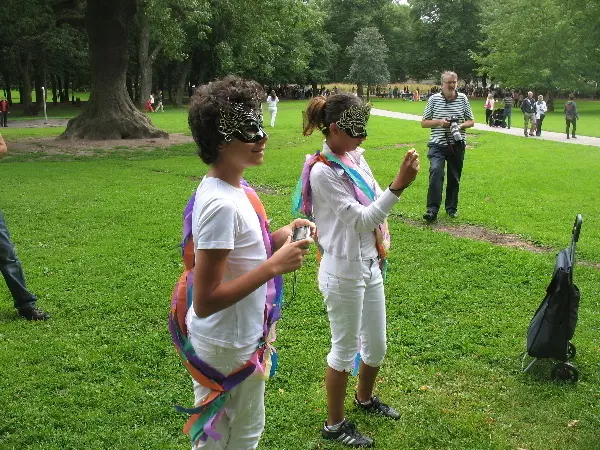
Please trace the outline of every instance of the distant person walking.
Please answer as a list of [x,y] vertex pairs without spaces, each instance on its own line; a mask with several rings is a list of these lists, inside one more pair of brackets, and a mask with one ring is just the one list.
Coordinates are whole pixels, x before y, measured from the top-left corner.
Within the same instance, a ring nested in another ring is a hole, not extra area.
[[9,111],[9,104],[5,97],[4,96],[0,102],[0,126],[5,127],[7,127],[7,119]]
[[267,98],[268,110],[270,117],[270,126],[273,127],[275,126],[275,122],[277,114],[279,99],[273,89],[270,94]]
[[157,105],[155,109],[155,113],[159,111],[164,112],[163,103],[163,99],[164,99],[162,90],[159,90],[157,97]]
[[539,95],[536,104],[536,136],[541,136],[542,126],[543,121],[545,117],[545,113],[547,112],[547,106],[544,100],[542,95]]
[[503,118],[504,120],[507,124],[507,128],[510,129],[511,128],[511,124],[512,110],[514,103],[514,99],[513,95],[509,92],[507,91],[504,96],[503,103],[504,101],[504,109]]
[[492,93],[490,92],[487,97],[486,101],[484,105],[485,110],[486,124],[490,125],[491,127],[491,118],[494,108],[495,101]]
[[533,97],[533,92],[529,91],[527,97],[521,103],[521,110],[524,116],[524,129],[523,127],[524,136],[527,137],[528,135],[527,129],[530,126],[529,136],[534,136],[535,127],[536,121],[536,103]]
[[571,136],[574,140],[576,137],[576,124],[579,117],[577,112],[577,108],[576,104],[574,100],[574,95],[572,92],[569,96],[569,101],[565,104],[564,109],[566,124],[566,131],[567,139],[569,139],[569,130],[571,124],[572,126],[572,134]]

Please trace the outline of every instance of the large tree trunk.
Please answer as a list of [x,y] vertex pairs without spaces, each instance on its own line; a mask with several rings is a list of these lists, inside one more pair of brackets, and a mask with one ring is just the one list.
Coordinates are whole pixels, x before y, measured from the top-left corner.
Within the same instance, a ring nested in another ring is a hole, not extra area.
[[193,56],[191,53],[186,60],[178,63],[179,71],[177,84],[175,98],[175,106],[178,108],[183,106],[183,99],[185,88],[185,82],[191,69],[192,65]]
[[43,64],[39,59],[34,68],[35,83],[36,101],[36,110],[39,111],[43,109],[43,92],[42,87],[48,88],[45,85],[45,80],[46,76]]
[[86,109],[82,114],[70,120],[61,138],[82,139],[111,139],[168,137],[167,133],[154,127],[148,117],[136,109],[126,90],[126,75],[128,59],[127,46],[128,28],[135,14],[137,0],[87,0],[85,22],[89,40],[90,65],[91,71],[91,93]]
[[29,72],[30,68],[30,60],[29,55],[20,52],[16,59],[18,69],[21,75],[21,103],[23,106],[24,115],[33,115],[33,109],[31,90],[31,81]]
[[160,49],[160,45],[157,45],[149,54],[150,42],[150,29],[148,19],[145,12],[140,11],[139,18],[140,33],[139,50],[140,85],[140,97],[138,101],[139,108],[143,108],[145,102],[149,97],[152,90],[152,86],[153,64]]

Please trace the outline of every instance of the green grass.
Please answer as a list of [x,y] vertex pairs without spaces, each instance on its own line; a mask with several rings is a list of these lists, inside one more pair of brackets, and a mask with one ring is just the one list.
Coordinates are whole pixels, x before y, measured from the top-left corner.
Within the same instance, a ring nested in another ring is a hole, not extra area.
[[[600,425],[600,345],[600,270],[579,263],[574,276],[583,294],[575,340],[581,380],[573,386],[548,381],[548,366],[541,365],[530,375],[519,371],[527,325],[544,293],[554,265],[554,253],[568,245],[571,224],[577,212],[585,215],[578,252],[579,261],[600,264],[600,240],[596,174],[600,168],[600,152],[595,147],[526,140],[489,132],[472,132],[463,175],[459,220],[440,218],[441,222],[479,225],[495,231],[516,234],[554,250],[538,254],[450,236],[423,225],[409,225],[423,214],[427,186],[426,131],[416,122],[371,117],[366,156],[382,186],[389,184],[405,150],[397,145],[415,146],[422,155],[422,172],[395,208],[390,224],[394,241],[386,290],[388,309],[388,353],[376,391],[401,410],[404,419],[395,423],[361,415],[351,407],[353,379],[347,396],[348,416],[375,438],[380,449],[597,449]],[[181,270],[179,248],[182,209],[206,168],[194,154],[192,144],[165,150],[98,152],[93,157],[10,155],[0,165],[3,210],[32,290],[40,296],[40,305],[54,315],[48,323],[30,323],[16,319],[8,291],[0,285],[0,412],[0,449],[112,448],[117,449],[190,448],[180,429],[185,419],[170,407],[175,403],[190,405],[193,400],[191,382],[172,348],[166,325],[171,290]],[[298,273],[297,297],[290,298],[292,277],[286,277],[287,301],[279,328],[280,372],[267,386],[267,426],[260,446],[261,450],[336,449],[337,445],[322,442],[317,434],[325,416],[324,370],[329,341],[328,322],[316,284],[316,264],[312,256]],[[261,195],[276,228],[290,221],[290,197],[305,154],[320,148],[321,136],[301,137],[301,102],[282,102],[262,166],[248,171],[247,178],[254,185],[271,188],[273,195]],[[170,132],[186,131],[185,112],[171,111],[152,115],[153,122]],[[5,134],[10,145],[14,128]]]

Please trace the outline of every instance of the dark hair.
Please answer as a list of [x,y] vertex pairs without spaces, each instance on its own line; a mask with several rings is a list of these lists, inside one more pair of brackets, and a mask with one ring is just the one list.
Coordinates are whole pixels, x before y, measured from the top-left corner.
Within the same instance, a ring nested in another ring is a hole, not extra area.
[[260,100],[264,95],[264,91],[260,84],[252,80],[245,80],[232,75],[198,87],[190,101],[188,123],[194,139],[198,147],[198,154],[205,164],[213,164],[218,161],[219,148],[224,142],[224,137],[218,130],[221,115],[220,110],[232,103],[240,103],[250,107],[260,109]]
[[361,99],[353,94],[345,93],[341,93],[328,96],[327,98],[320,96],[313,97],[310,101],[304,113],[303,135],[308,136],[312,133],[314,129],[320,129],[326,137],[329,133],[329,125],[338,121],[344,111],[348,109],[352,106],[359,106],[363,103]]
[[573,100],[575,97],[573,93],[570,93],[569,96],[569,100]]

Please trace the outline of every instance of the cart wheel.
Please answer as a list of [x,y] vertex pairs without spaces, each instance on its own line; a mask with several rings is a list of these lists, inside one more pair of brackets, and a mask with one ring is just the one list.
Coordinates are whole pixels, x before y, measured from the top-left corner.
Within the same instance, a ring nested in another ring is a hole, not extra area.
[[573,365],[567,362],[568,363],[563,363],[555,364],[552,368],[551,375],[553,379],[558,379],[562,381],[577,382],[578,380],[578,372],[577,368]]
[[574,344],[570,342],[569,342],[568,346],[567,355],[567,359],[573,359],[576,355],[576,348]]

